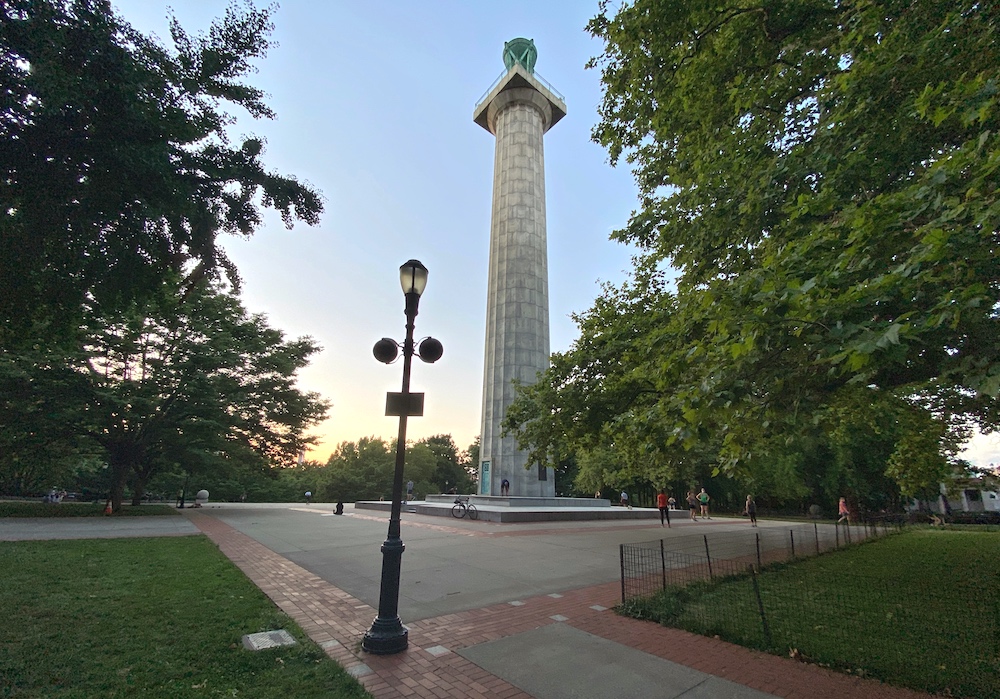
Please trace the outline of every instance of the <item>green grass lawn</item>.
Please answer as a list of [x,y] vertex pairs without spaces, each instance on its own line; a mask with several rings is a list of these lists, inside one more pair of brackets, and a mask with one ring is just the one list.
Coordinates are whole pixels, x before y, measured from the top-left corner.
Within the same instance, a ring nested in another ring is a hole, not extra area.
[[[0,501],[0,517],[96,517],[107,516],[104,511],[105,505],[103,501],[99,504],[91,503],[64,502],[58,504],[35,501]],[[176,508],[169,505],[157,504],[147,504],[139,506],[123,505],[121,510],[115,517],[178,515]]]
[[[142,539],[0,542],[0,567],[4,572],[0,595],[0,697],[30,698],[159,697],[174,699],[186,697],[321,698],[355,698],[368,696],[362,687],[268,600],[206,537],[166,537]],[[284,628],[300,642],[296,645],[254,652],[241,647],[242,634]]]
[[651,600],[631,601],[622,607],[622,612],[784,655],[788,654],[849,672],[920,690],[981,699],[1000,696],[1000,534],[993,532],[949,531],[921,529],[806,560],[766,568],[757,579],[770,637],[766,637],[751,575],[669,589]]

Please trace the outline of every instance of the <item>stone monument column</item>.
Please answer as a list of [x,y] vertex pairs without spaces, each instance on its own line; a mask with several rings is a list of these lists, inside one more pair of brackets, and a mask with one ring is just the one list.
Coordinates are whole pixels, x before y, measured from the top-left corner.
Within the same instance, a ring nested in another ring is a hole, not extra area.
[[474,121],[496,136],[489,265],[479,493],[499,495],[502,479],[510,481],[510,496],[554,496],[554,470],[537,466],[526,470],[527,454],[518,448],[516,436],[502,436],[501,422],[515,395],[513,380],[529,385],[549,366],[549,335],[547,255],[543,135],[567,113],[563,99],[533,71],[537,54],[532,40],[515,39],[504,45],[504,62],[507,69],[474,110]]

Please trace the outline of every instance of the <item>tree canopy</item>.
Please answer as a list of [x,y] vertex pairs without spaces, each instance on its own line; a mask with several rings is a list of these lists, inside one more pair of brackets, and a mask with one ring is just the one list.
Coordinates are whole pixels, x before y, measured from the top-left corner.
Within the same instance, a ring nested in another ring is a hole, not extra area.
[[[634,278],[580,316],[581,337],[569,354],[554,356],[549,374],[511,411],[508,423],[543,451],[568,435],[576,446],[612,445],[638,464],[644,453],[680,462],[701,450],[723,470],[738,471],[822,435],[832,454],[848,423],[889,440],[882,465],[908,495],[925,489],[946,471],[946,458],[973,424],[988,432],[997,425],[1000,384],[998,221],[1000,14],[995,4],[968,0],[946,3],[928,0],[841,3],[835,0],[634,0],[612,11],[606,1],[588,29],[605,44],[604,54],[591,63],[602,71],[604,95],[594,135],[616,163],[623,158],[634,167],[642,204],[616,238],[639,246]],[[891,416],[893,437],[879,431],[877,416]]]
[[[352,501],[368,499],[391,498],[395,464],[395,442],[368,436],[355,442],[341,442],[318,475],[323,484],[318,490],[323,497],[331,501]],[[472,462],[468,451],[460,452],[450,435],[436,435],[406,444],[404,479],[413,481],[415,493],[418,499],[429,493],[446,493],[454,486],[461,494],[474,491],[474,482],[471,476]]]
[[169,273],[182,274],[193,282],[208,272],[224,269],[235,283],[239,277],[216,241],[220,232],[248,236],[261,224],[261,206],[277,209],[289,227],[296,218],[315,224],[322,209],[319,193],[291,177],[269,172],[261,161],[264,141],[251,136],[232,144],[225,129],[234,119],[223,107],[238,105],[254,117],[273,117],[261,91],[241,81],[270,47],[271,9],[231,8],[204,35],[189,36],[175,19],[171,24],[172,50],[139,33],[113,12],[109,0],[11,0],[0,7],[0,212],[0,348],[50,325],[60,337],[79,320],[80,308],[91,298],[106,304],[133,301]]
[[129,484],[137,505],[150,479],[162,470],[180,467],[189,472],[205,471],[232,461],[273,465],[290,464],[312,439],[303,432],[324,418],[328,404],[317,395],[295,388],[295,375],[319,348],[308,338],[288,341],[261,316],[248,314],[235,296],[205,282],[181,296],[178,282],[164,285],[159,295],[125,309],[93,307],[87,314],[84,344],[75,355],[38,353],[33,360],[0,365],[0,383],[7,398],[3,404],[20,418],[4,460],[11,465],[37,458],[39,442],[44,439],[46,449],[69,443],[84,453],[98,454],[108,465],[111,498],[116,511]]
[[262,161],[264,141],[251,135],[232,142],[227,130],[235,121],[228,109],[239,106],[255,118],[273,117],[261,91],[243,81],[269,49],[273,8],[232,7],[203,34],[191,36],[174,19],[170,25],[172,49],[138,32],[112,10],[109,0],[14,0],[0,4],[0,402],[0,484],[29,490],[47,475],[63,476],[101,461],[108,467],[107,484],[116,510],[128,484],[137,500],[152,477],[177,468],[190,473],[227,464],[278,465],[296,456],[309,441],[303,431],[323,417],[327,403],[294,387],[295,374],[318,349],[308,337],[289,342],[261,316],[248,315],[235,294],[240,277],[219,244],[219,234],[251,235],[261,223],[264,209],[276,210],[289,228],[298,219],[314,225],[322,209],[320,194],[293,178],[268,171]]

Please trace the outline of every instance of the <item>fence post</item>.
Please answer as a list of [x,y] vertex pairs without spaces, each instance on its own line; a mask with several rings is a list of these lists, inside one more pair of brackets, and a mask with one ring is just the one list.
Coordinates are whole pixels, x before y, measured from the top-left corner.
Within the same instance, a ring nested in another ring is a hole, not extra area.
[[760,569],[761,567],[761,558],[760,541],[759,532],[755,533],[756,541],[757,568]]
[[817,557],[820,553],[820,547],[818,537],[818,524],[814,522],[814,532],[816,551]]
[[709,573],[710,575],[710,579],[714,579],[712,568],[711,559],[709,551],[709,547],[707,539],[707,535],[704,535],[704,541],[708,566]]
[[665,555],[664,548],[664,542],[661,538],[660,543],[661,562],[662,572],[662,589],[665,590],[667,586],[666,575]]
[[791,555],[792,559],[796,559],[795,558],[794,533],[794,531],[790,530]]
[[626,600],[625,575],[625,551],[624,544],[620,544],[620,555],[621,577],[621,590],[622,604],[625,604]]
[[757,579],[757,575],[752,566],[750,566],[750,571],[752,580],[753,588],[757,603],[759,612],[761,619],[766,645],[769,649],[773,646],[771,635],[762,600]]
[[840,548],[840,540],[839,521],[835,523],[836,548]]

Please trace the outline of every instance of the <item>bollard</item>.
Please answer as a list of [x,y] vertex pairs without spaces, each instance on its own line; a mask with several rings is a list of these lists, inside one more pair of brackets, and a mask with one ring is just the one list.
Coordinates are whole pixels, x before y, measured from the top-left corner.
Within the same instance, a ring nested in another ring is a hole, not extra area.
[[756,540],[756,545],[757,565],[758,571],[761,567],[761,556],[760,541],[759,532],[755,534]]
[[818,525],[814,522],[814,531],[816,551],[817,557],[820,553],[820,547],[818,537]]
[[790,535],[791,555],[791,559],[795,559],[796,555],[795,554],[794,535],[794,531],[790,529]]

